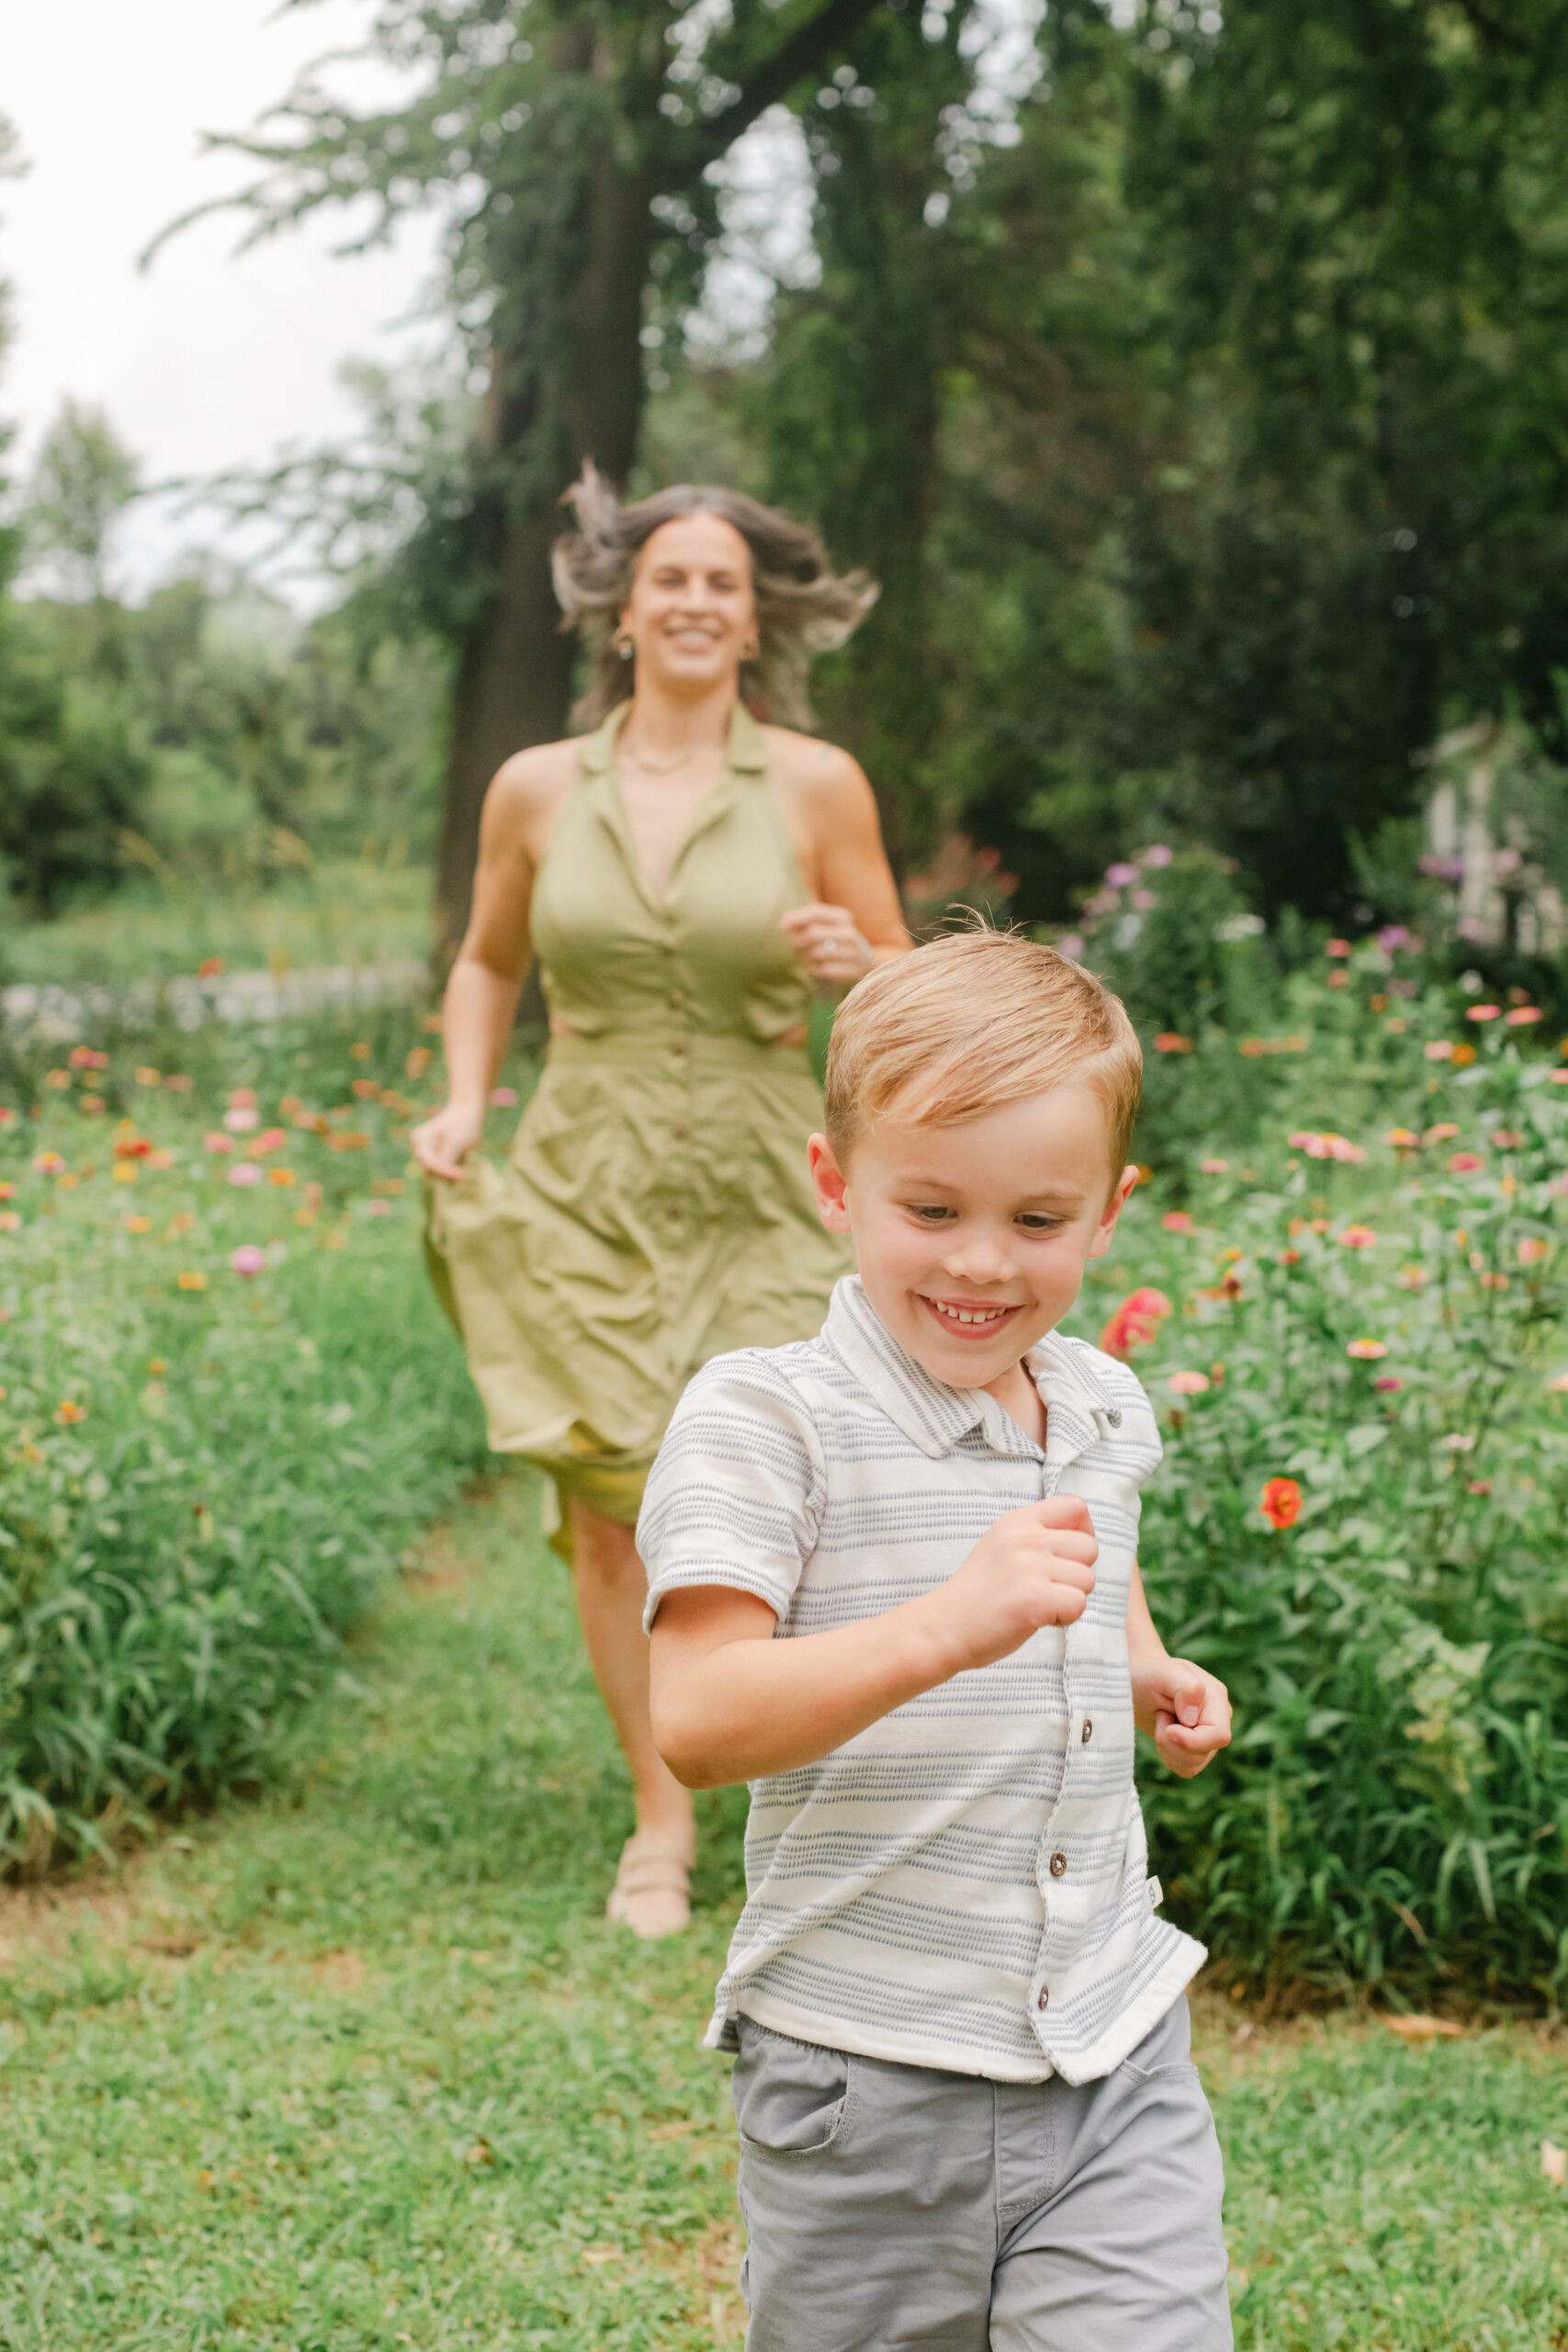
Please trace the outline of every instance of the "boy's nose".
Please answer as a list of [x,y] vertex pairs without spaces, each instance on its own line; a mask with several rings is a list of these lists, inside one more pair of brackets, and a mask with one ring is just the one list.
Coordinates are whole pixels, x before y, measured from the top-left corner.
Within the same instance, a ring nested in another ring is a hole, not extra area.
[[977,1240],[962,1245],[943,1260],[944,1272],[951,1277],[983,1283],[1001,1283],[1013,1279],[1016,1271],[1009,1255],[994,1244]]

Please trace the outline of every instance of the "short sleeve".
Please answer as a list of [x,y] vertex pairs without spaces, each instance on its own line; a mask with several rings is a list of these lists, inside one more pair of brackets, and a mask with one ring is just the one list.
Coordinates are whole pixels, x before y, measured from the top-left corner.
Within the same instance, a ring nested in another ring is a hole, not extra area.
[[685,1389],[650,1472],[637,1531],[637,1548],[649,1576],[649,1594],[643,1624],[649,1632],[664,1594],[683,1588],[716,1585],[753,1593],[783,1618],[789,1610],[806,1561],[815,1547],[824,1487],[820,1447],[805,1405],[771,1351],[750,1351],[716,1358]]

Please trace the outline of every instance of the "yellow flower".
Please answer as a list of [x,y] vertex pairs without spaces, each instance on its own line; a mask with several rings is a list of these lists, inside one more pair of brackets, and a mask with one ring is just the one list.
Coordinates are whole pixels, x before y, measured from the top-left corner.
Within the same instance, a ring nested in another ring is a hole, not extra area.
[[177,1276],[177,1286],[183,1291],[203,1291],[208,1285],[208,1278],[205,1272],[197,1271],[181,1271]]
[[115,1162],[112,1172],[113,1181],[124,1184],[136,1183],[140,1171],[137,1160],[121,1159]]
[[57,1423],[70,1427],[87,1419],[86,1409],[71,1399],[62,1400],[53,1416]]

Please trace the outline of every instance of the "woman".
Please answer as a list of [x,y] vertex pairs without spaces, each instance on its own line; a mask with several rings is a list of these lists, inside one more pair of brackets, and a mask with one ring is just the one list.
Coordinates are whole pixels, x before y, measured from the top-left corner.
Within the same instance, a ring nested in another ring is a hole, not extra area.
[[[806,1046],[816,988],[841,989],[908,944],[867,780],[848,754],[752,715],[757,707],[805,722],[808,654],[844,640],[875,595],[863,578],[834,578],[816,533],[736,492],[683,486],[622,508],[589,468],[570,495],[579,528],[557,548],[556,582],[568,618],[598,640],[596,677],[581,710],[592,733],[520,752],[502,766],[486,797],[471,918],[445,999],[449,1101],[412,1139],[430,1178],[432,1272],[464,1335],[495,1449],[529,1456],[549,1474],[559,1510],[553,1540],[572,1564],[586,1646],[635,1781],[637,1830],[624,1849],[608,1914],[647,1938],[684,1927],[695,1838],[692,1802],[654,1750],[649,1715],[645,1591],[633,1533],[646,1476],[672,1407],[690,1375],[714,1353],[810,1335],[845,1260],[813,1207],[803,1147],[821,1111]],[[547,1061],[504,1171],[470,1160],[531,955],[537,953],[551,1019]]]

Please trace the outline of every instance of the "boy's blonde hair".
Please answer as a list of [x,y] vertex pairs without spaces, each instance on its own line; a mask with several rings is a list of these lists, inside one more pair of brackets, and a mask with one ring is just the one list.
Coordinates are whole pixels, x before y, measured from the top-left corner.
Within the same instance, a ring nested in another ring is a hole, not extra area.
[[877,968],[850,990],[838,1014],[828,1056],[825,1132],[841,1170],[865,1130],[891,1111],[912,1125],[954,1125],[1073,1080],[1089,1084],[1106,1105],[1112,1186],[1128,1162],[1141,1091],[1143,1054],[1122,1003],[1099,979],[1047,945],[987,929],[940,937]]

